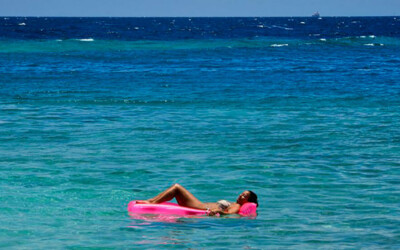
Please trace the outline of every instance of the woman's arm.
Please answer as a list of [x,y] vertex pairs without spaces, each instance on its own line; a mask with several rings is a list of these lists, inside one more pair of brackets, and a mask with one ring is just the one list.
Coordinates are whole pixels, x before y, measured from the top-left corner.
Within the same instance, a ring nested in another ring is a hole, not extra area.
[[219,208],[211,210],[208,214],[209,216],[213,216],[217,214],[223,214],[221,215],[230,214],[236,214],[238,213],[240,209],[240,205],[236,203],[234,203],[226,210],[222,210]]

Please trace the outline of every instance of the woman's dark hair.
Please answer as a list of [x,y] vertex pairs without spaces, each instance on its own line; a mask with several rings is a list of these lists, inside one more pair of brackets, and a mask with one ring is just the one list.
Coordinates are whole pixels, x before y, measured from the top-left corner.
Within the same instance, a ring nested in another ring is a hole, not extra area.
[[249,202],[256,203],[256,204],[258,208],[258,199],[256,194],[252,191],[248,190],[250,194],[247,201]]

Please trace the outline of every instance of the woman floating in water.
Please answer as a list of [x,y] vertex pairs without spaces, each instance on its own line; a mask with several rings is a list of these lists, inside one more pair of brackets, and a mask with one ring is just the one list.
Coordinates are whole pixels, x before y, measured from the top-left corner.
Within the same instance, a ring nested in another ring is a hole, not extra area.
[[176,199],[179,205],[191,208],[205,210],[209,211],[209,215],[222,214],[237,214],[239,211],[241,206],[247,202],[250,202],[258,204],[257,196],[253,191],[247,190],[241,193],[237,199],[236,203],[233,202],[231,203],[225,200],[221,200],[215,203],[204,203],[200,201],[192,194],[186,189],[182,186],[178,184],[175,184],[156,196],[148,200],[141,201],[137,201],[138,204],[157,204],[172,200],[174,198]]

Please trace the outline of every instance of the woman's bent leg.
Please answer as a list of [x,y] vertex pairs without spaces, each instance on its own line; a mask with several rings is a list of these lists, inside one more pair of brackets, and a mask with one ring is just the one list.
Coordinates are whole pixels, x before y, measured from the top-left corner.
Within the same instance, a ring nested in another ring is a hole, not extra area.
[[198,209],[207,209],[205,208],[207,207],[185,188],[178,184],[174,184],[169,188],[155,197],[148,200],[150,204],[151,203],[156,204],[171,200],[174,198],[176,199],[179,205]]
[[157,204],[160,203],[167,201],[169,201],[173,199],[175,195],[175,187],[176,183],[169,188],[162,192],[156,196],[148,200],[150,204],[151,203]]

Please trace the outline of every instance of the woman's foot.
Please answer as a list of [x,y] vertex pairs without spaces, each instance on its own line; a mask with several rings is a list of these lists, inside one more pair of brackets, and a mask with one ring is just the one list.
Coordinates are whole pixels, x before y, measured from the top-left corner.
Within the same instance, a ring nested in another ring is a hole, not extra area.
[[136,203],[139,204],[153,204],[148,200],[137,200]]

